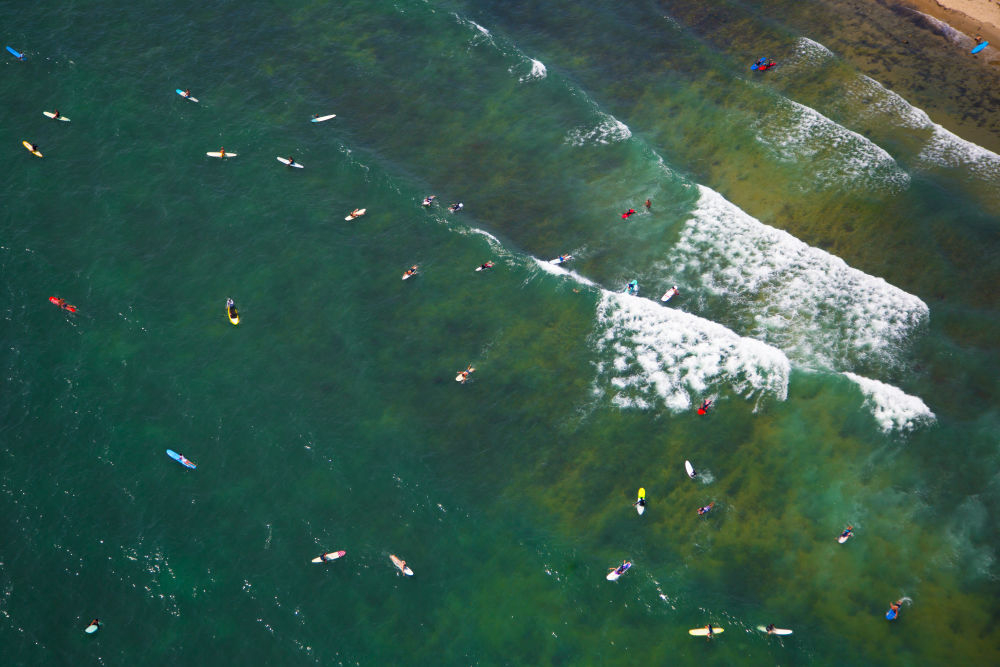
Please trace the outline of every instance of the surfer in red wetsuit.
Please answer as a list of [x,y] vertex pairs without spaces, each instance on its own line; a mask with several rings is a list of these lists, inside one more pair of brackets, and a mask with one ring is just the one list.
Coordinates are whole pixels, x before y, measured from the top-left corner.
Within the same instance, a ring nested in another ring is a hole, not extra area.
[[705,399],[700,407],[697,411],[699,415],[703,415],[707,413],[708,408],[711,406],[712,402],[710,399]]
[[628,211],[622,214],[622,219],[626,219],[633,214],[637,213],[636,212],[635,210],[630,208]]
[[50,297],[50,302],[59,307],[70,312],[78,312],[75,306],[67,304],[64,299],[59,298],[55,297]]

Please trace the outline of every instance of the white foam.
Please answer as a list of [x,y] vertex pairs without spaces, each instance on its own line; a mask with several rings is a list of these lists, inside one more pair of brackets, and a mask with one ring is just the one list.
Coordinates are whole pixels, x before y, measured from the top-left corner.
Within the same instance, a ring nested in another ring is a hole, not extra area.
[[805,366],[841,370],[852,368],[860,362],[893,362],[909,335],[930,317],[926,303],[880,279],[851,268],[840,258],[808,245],[781,230],[766,226],[709,188],[701,186],[698,204],[669,254],[665,269],[673,281],[705,289],[725,297],[729,311],[727,320],[745,323],[740,331],[782,349],[792,360]]
[[866,398],[865,405],[870,407],[873,415],[883,431],[887,432],[893,430],[907,431],[934,421],[936,416],[919,397],[908,395],[899,388],[845,371],[844,375],[857,384]]
[[796,41],[795,54],[795,61],[808,64],[818,64],[835,58],[835,54],[828,48],[820,43],[805,37],[801,37]]
[[965,34],[954,28],[947,23],[935,17],[916,10],[911,10],[916,14],[918,14],[941,33],[941,34],[954,43],[958,43],[969,39]]
[[547,77],[547,70],[544,64],[540,61],[535,59],[527,58],[531,65],[530,73],[519,77],[518,81],[522,83],[527,81],[541,79]]
[[786,398],[791,364],[782,352],[759,341],[739,336],[724,326],[681,311],[662,307],[647,299],[603,290],[597,309],[597,346],[601,355],[611,355],[611,360],[598,364],[598,380],[606,386],[595,393],[610,393],[612,402],[621,407],[650,408],[661,402],[671,411],[687,410],[711,388],[724,384],[745,397],[760,397],[767,394],[782,400]]
[[551,275],[564,276],[572,277],[578,284],[593,287],[597,284],[574,271],[568,269],[562,264],[553,264],[549,261],[542,260],[535,257],[530,257],[542,271]]
[[900,169],[890,154],[865,137],[836,123],[814,109],[791,100],[781,98],[770,112],[757,123],[757,140],[773,149],[778,160],[799,165],[815,175],[815,180],[824,185],[905,188],[909,182],[909,175]]
[[623,123],[611,115],[602,112],[598,112],[601,118],[599,123],[593,128],[577,128],[568,132],[565,140],[572,145],[577,146],[617,143],[629,139],[632,135],[630,129]]

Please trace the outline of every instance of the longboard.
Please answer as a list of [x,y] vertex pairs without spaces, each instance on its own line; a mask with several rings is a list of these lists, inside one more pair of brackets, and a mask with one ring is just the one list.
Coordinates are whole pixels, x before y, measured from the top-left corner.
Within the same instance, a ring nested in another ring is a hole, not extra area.
[[6,50],[13,55],[19,60],[23,60],[25,58],[25,54],[19,52],[10,46],[6,46]]
[[637,512],[640,516],[644,513],[645,508],[644,504],[640,504],[638,501],[645,501],[645,488],[639,488],[636,506]]
[[191,469],[195,469],[196,465],[182,455],[177,453],[170,449],[166,450],[167,455],[176,461],[180,463],[186,467]]
[[346,222],[362,216],[366,214],[366,209],[362,208],[357,210],[357,213],[352,212],[352,213],[345,217]]
[[220,158],[224,158],[237,157],[238,154],[234,153],[227,152],[224,154],[220,152],[207,152],[206,155],[211,157]]
[[42,159],[43,155],[40,151],[33,149],[31,143],[25,140],[21,143],[29,152],[38,157]]
[[310,561],[313,563],[318,563],[329,562],[343,557],[347,552],[342,550],[341,551],[333,552],[326,553],[321,556],[315,558]]
[[[793,631],[789,629],[775,628],[768,633],[769,634],[784,636],[793,634]],[[767,633],[768,632],[766,626],[760,625],[756,627],[759,631]]]
[[607,575],[606,579],[610,581],[616,581],[620,576],[626,572],[631,568],[632,564],[631,562],[627,562],[624,567],[623,572],[619,573],[617,568],[613,568]]
[[396,556],[391,554],[390,558],[393,563],[404,575],[409,576],[413,576],[413,571],[400,559]]
[[988,41],[984,41],[974,47],[970,52],[971,54],[975,54],[983,50],[986,46],[990,45]]
[[313,118],[310,121],[314,123],[323,122],[336,117],[336,114],[327,115]]
[[[708,628],[697,628],[689,630],[689,635],[696,636],[708,636]],[[713,635],[720,634],[724,632],[724,628],[719,628],[713,627],[712,630]]]
[[693,466],[689,460],[685,460],[685,469],[689,477],[693,479],[697,474]]
[[550,263],[558,265],[570,260],[573,259],[573,255],[566,255],[550,260]]
[[298,168],[302,168],[304,166],[292,160],[286,159],[288,158],[278,157],[276,159],[280,162],[288,166]]
[[93,634],[98,630],[100,626],[99,622],[97,623],[92,623],[84,630],[88,634]]
[[182,97],[196,103],[200,101],[194,97],[189,95],[185,95],[183,90],[179,89],[175,89],[175,92]]
[[66,122],[70,122],[70,119],[60,114],[57,119],[55,112],[43,111],[43,115],[49,118],[55,119]]
[[666,302],[670,300],[674,296],[680,292],[677,286],[673,286],[667,290],[661,298],[661,302]]

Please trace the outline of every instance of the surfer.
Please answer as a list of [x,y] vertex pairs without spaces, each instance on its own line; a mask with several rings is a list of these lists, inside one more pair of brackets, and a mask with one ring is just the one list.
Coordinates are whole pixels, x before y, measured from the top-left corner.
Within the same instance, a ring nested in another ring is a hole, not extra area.
[[709,399],[705,399],[700,407],[697,411],[699,415],[703,415],[707,413],[708,408],[712,405],[712,401]]
[[411,268],[406,271],[404,275],[407,276],[412,276],[416,274],[417,272],[418,265],[413,265]]
[[187,98],[191,97],[191,93],[189,89],[185,89],[182,93],[182,96],[186,98]]
[[437,197],[434,195],[430,195],[426,197],[425,197],[422,203],[422,206],[427,207],[429,207],[435,199]]
[[890,608],[886,615],[886,618],[891,621],[897,619],[901,606],[903,599],[896,600],[898,601],[890,603]]
[[627,560],[623,560],[623,563],[616,570],[615,568],[615,573],[619,575],[623,574],[630,565],[630,564]]
[[639,286],[638,285],[637,280],[633,280],[628,283],[626,288],[626,292],[631,295],[634,295],[638,293]]
[[635,209],[630,208],[626,212],[622,214],[622,219],[628,219],[631,215],[636,213]]
[[492,261],[487,261],[487,262],[483,264],[478,268],[481,270],[486,270],[490,269],[494,266],[494,262]]
[[632,504],[635,506],[644,508],[646,505],[646,501],[644,497],[640,498],[635,502]]
[[651,207],[651,203],[650,199],[647,199],[644,204],[646,209],[649,210]]
[[360,209],[355,209],[349,214],[351,219],[353,219],[360,216],[361,214]]
[[714,634],[713,628],[711,624],[710,624],[706,626],[706,630],[707,632],[706,637],[709,641],[713,638]]
[[220,158],[224,158],[226,157],[226,153],[225,152],[224,147],[220,147],[219,154],[220,152]]
[[77,308],[75,306],[67,304],[65,300],[61,298],[54,297],[50,297],[50,302],[69,312],[77,312]]
[[775,625],[774,624],[770,624],[765,627],[765,631],[769,634],[774,634],[775,629]]
[[849,524],[840,536],[841,540],[844,541],[853,536],[853,526]]
[[55,109],[53,113],[53,119],[57,119],[61,118],[61,115],[58,109]]
[[698,509],[698,514],[701,515],[707,514],[713,507],[714,505],[714,501],[709,504],[709,505],[702,507]]
[[288,162],[287,161],[287,166],[292,167],[296,164],[293,157],[289,156],[290,157],[285,158]]
[[38,144],[30,143],[32,153],[33,152],[39,152]]
[[464,208],[464,204],[461,202],[457,202],[450,206],[449,206],[448,210],[453,213],[461,210]]
[[464,384],[468,378],[471,373],[475,371],[471,364],[467,368],[467,369],[459,373],[459,375],[461,378],[461,382]]

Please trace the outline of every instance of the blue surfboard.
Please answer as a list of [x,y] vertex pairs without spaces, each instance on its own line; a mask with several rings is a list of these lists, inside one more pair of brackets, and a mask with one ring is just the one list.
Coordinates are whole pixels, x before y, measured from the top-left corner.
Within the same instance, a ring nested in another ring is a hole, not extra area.
[[759,69],[760,66],[766,64],[767,60],[767,58],[766,57],[762,57],[755,63],[751,66],[751,70],[755,70]]
[[24,54],[19,52],[10,46],[6,46],[6,50],[16,57],[17,59],[22,60],[26,57]]
[[973,48],[970,53],[975,54],[983,50],[989,43],[988,40],[980,43]]
[[177,461],[186,467],[191,469],[195,469],[196,465],[192,462],[180,454],[172,450],[168,449],[166,452],[168,456]]
[[886,619],[891,621],[896,619],[897,615],[896,611],[890,608],[886,613],[885,615]]

